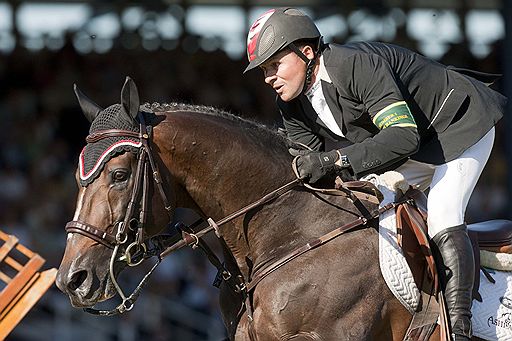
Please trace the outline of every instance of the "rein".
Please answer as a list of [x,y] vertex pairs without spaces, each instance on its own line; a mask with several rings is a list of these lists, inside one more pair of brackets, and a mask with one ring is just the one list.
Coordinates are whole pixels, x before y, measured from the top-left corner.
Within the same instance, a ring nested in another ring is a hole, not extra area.
[[173,245],[169,247],[160,254],[162,258],[173,252],[185,246],[190,246],[194,247],[198,242],[199,238],[214,230],[217,237],[222,238],[219,230],[219,226],[223,225],[253,209],[277,198],[295,187],[303,184],[300,179],[295,179],[281,187],[267,194],[261,198],[216,222],[212,218],[208,218],[207,221],[209,225],[203,229],[195,233],[183,233],[183,239],[177,242]]

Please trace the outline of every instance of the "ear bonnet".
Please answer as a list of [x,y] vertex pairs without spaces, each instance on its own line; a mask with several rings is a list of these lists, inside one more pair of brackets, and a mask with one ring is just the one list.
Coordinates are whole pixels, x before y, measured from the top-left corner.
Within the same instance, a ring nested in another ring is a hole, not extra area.
[[[122,91],[121,104],[115,104],[103,109],[89,99],[75,86],[75,92],[80,104],[82,110],[91,123],[89,134],[92,134],[111,129],[126,130],[135,132],[139,132],[140,127],[138,122],[134,119],[139,111],[139,103],[137,90],[134,83],[131,79],[127,78]],[[85,187],[92,182],[100,174],[103,169],[105,164],[113,157],[125,152],[130,152],[137,153],[142,144],[138,139],[133,137],[114,136],[104,138],[94,142],[88,142],[80,154],[79,159],[79,168],[80,184]]]
[[[108,137],[95,142],[89,143],[84,147],[80,155],[79,162],[80,182],[82,186],[86,186],[92,182],[99,174],[102,170],[105,164],[113,157],[127,151],[137,153],[138,149],[141,145],[141,142],[131,137],[125,137],[120,136],[116,137]],[[120,129],[138,132],[139,126],[133,119],[127,120],[128,116],[120,104],[114,104],[103,110],[99,114],[92,123],[89,131],[89,135],[104,130],[115,129]]]

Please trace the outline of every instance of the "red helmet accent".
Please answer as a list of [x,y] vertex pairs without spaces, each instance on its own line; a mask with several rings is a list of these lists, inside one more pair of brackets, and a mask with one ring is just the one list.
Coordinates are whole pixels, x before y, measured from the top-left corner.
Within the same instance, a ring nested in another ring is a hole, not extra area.
[[243,73],[259,66],[275,54],[295,41],[303,39],[313,39],[321,37],[320,33],[313,20],[302,12],[294,8],[283,7],[285,8],[270,9],[257,18],[250,28],[247,39],[247,53],[249,64]]
[[247,50],[249,62],[253,60],[258,57],[255,53],[258,40],[261,30],[265,23],[268,19],[275,11],[275,9],[271,9],[264,13],[259,17],[256,20],[251,27],[248,34],[247,43]]

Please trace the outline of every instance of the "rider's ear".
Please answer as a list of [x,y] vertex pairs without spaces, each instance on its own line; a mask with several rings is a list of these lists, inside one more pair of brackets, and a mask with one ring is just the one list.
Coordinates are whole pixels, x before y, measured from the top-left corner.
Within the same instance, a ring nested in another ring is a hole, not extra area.
[[138,91],[134,81],[130,77],[126,77],[126,79],[121,92],[121,104],[127,113],[134,119],[135,119],[139,111],[139,104],[140,106]]
[[313,48],[309,45],[305,45],[301,50],[306,57],[311,60],[312,58],[313,60],[315,56],[315,52]]
[[75,83],[74,85],[74,91],[77,98],[79,102],[79,104],[84,114],[90,123],[92,123],[97,116],[103,109],[98,105],[87,97],[78,87]]

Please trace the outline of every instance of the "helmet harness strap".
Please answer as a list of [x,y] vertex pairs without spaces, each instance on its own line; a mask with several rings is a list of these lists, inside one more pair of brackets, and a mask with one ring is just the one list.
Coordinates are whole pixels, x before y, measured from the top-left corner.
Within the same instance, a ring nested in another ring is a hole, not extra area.
[[310,85],[312,80],[313,70],[317,59],[323,46],[323,36],[318,39],[317,45],[314,52],[314,58],[312,59],[307,58],[301,50],[293,43],[291,43],[287,46],[300,57],[306,64],[306,75],[304,85],[301,94],[305,92]]

